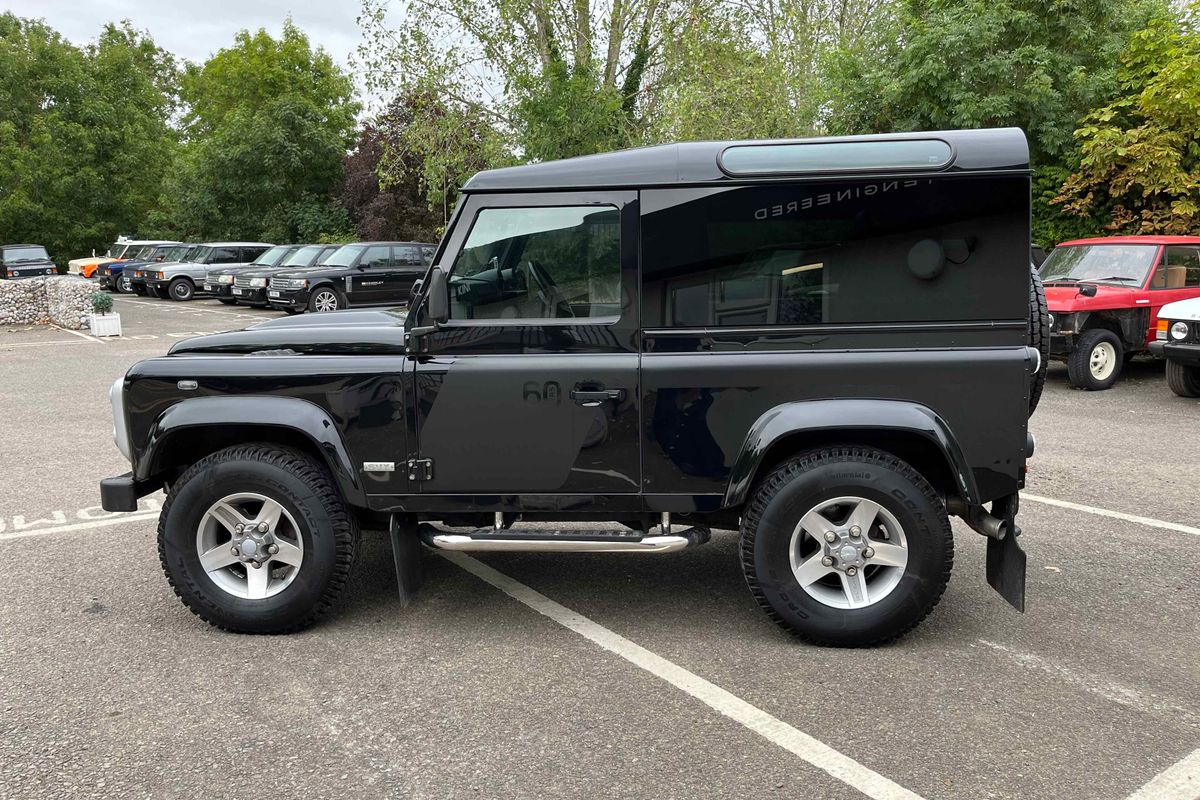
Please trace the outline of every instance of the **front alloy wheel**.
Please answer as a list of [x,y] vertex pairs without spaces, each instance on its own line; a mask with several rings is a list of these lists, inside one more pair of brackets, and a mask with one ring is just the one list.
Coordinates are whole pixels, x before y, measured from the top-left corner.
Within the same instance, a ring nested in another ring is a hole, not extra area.
[[340,308],[340,301],[338,295],[334,290],[327,288],[323,288],[316,291],[310,300],[310,309],[315,312],[326,312],[335,311]]
[[236,597],[253,600],[270,597],[286,589],[300,572],[304,557],[304,546],[299,527],[290,513],[278,502],[264,495],[251,492],[240,492],[221,498],[208,509],[197,528],[196,549],[200,562],[208,576],[218,588]]

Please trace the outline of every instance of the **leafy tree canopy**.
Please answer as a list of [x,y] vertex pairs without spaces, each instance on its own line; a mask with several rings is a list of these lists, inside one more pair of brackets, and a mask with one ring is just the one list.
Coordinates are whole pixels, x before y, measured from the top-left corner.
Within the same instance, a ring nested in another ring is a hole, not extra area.
[[1082,148],[1078,171],[1066,181],[1059,200],[1070,213],[1087,218],[1100,214],[1108,219],[1107,230],[1123,233],[1195,234],[1200,228],[1200,3],[1191,3],[1180,18],[1161,17],[1134,35],[1121,60],[1119,97],[1087,115],[1076,134]]

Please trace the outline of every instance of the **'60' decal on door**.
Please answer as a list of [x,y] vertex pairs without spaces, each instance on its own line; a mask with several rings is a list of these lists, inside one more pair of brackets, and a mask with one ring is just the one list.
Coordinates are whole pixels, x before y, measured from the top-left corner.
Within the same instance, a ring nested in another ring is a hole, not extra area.
[[546,401],[561,405],[561,387],[556,381],[548,381],[542,384],[532,381],[524,383],[523,394],[524,402],[537,402]]

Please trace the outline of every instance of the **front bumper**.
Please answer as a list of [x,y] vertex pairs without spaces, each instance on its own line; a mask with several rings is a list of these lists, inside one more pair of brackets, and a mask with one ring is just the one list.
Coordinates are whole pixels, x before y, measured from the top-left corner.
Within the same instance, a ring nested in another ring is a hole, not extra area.
[[253,305],[266,305],[268,302],[266,294],[268,290],[264,288],[252,287],[247,288],[235,286],[232,293],[234,299],[238,302]]
[[215,283],[206,280],[199,288],[217,298],[230,298],[232,288],[231,284]]
[[[1161,353],[1170,361],[1193,367],[1200,367],[1200,343],[1190,342],[1177,343],[1173,342],[1154,342],[1161,345]],[[1154,349],[1154,344],[1150,348]]]
[[309,296],[309,289],[288,290],[268,289],[266,293],[266,298],[269,305],[274,308],[303,308],[307,307]]
[[125,512],[136,511],[139,499],[162,488],[163,484],[161,480],[152,480],[140,481],[135,479],[132,473],[126,473],[119,476],[102,479],[100,485],[101,505],[104,510],[110,512]]

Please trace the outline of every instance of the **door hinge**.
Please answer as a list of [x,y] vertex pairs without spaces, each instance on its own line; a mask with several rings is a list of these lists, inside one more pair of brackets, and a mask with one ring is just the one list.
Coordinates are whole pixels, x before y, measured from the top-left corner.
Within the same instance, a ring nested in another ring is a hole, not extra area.
[[414,481],[428,481],[433,479],[433,463],[432,459],[426,458],[424,459],[411,459],[407,460],[408,476],[409,480]]

